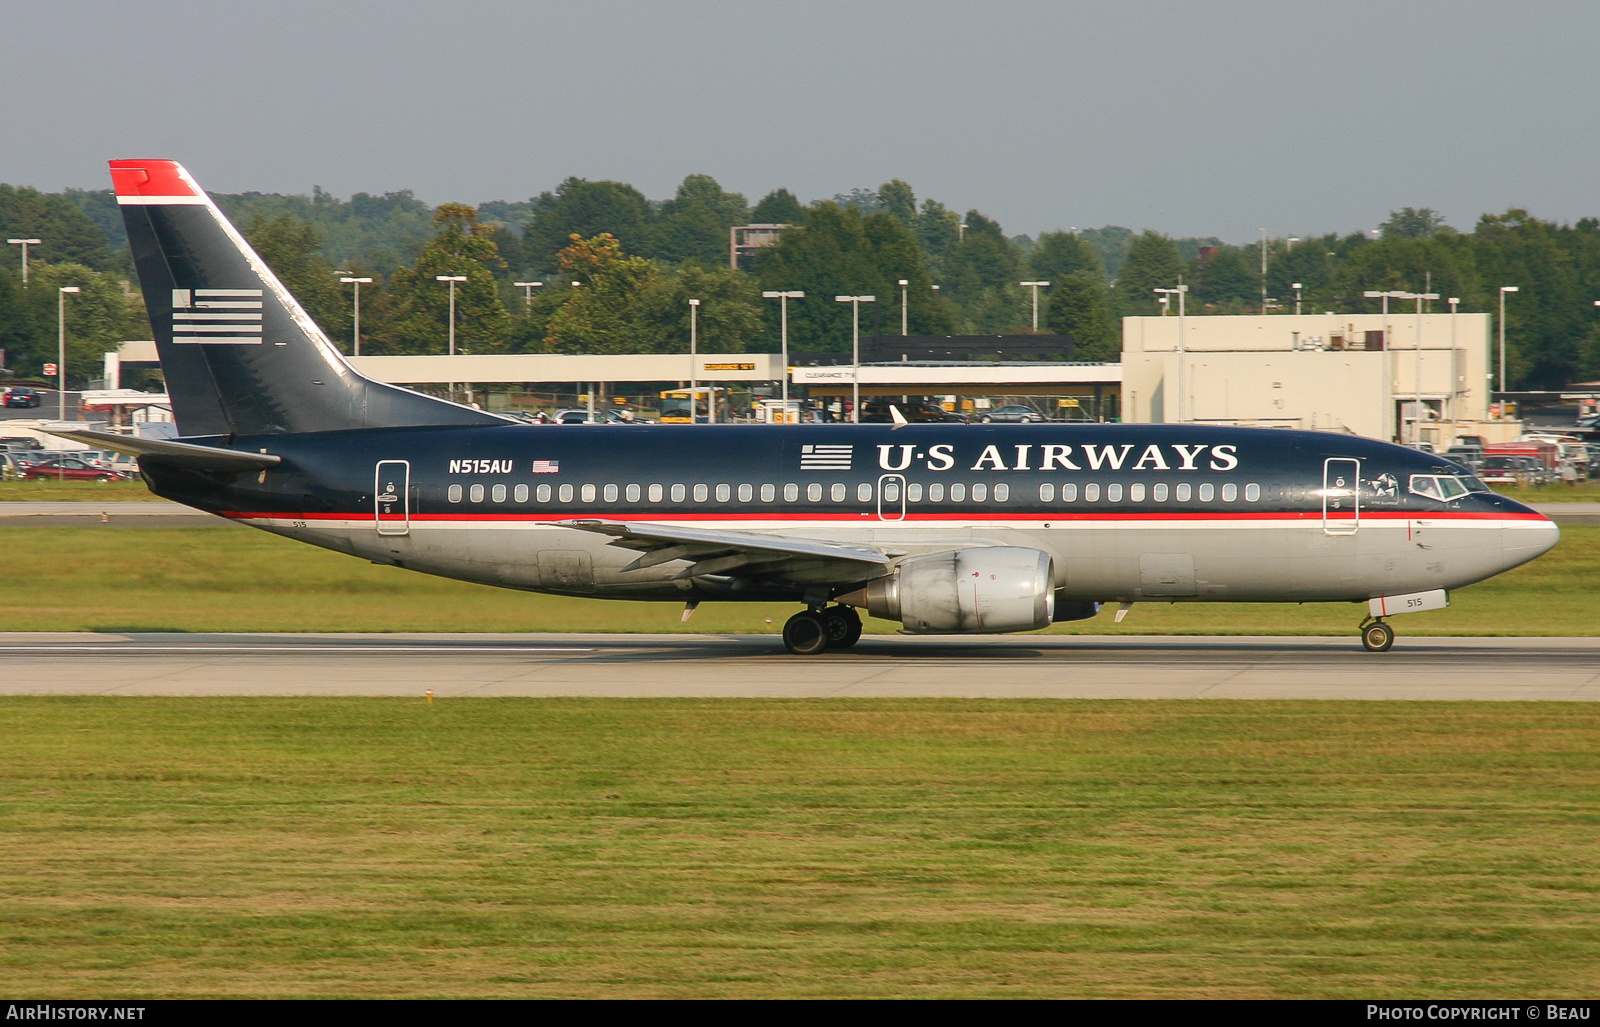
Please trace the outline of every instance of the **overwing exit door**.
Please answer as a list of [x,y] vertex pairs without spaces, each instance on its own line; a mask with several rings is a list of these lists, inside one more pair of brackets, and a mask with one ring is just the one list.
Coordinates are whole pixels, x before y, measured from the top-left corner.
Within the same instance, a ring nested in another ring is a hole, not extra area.
[[1329,535],[1353,535],[1358,531],[1360,514],[1360,464],[1358,460],[1347,458],[1327,458],[1324,463],[1323,500],[1323,531]]
[[380,461],[376,466],[374,495],[376,528],[379,535],[400,536],[409,534],[409,462],[401,460]]
[[905,496],[906,482],[904,476],[897,474],[880,475],[877,488],[878,510],[879,520],[903,520],[905,516]]

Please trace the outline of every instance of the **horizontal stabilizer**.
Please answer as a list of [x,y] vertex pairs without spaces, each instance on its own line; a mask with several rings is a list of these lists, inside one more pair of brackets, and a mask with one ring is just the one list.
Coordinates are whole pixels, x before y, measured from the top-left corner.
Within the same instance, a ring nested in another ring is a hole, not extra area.
[[250,453],[174,441],[132,437],[89,430],[48,431],[53,435],[87,444],[92,447],[141,457],[156,456],[168,462],[201,469],[243,472],[269,469],[281,463],[282,457],[261,453]]

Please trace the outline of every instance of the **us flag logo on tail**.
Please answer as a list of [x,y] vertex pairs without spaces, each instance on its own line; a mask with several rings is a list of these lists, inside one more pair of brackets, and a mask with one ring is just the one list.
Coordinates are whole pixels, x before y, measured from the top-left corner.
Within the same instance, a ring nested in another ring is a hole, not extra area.
[[800,468],[804,470],[851,470],[853,456],[853,445],[845,444],[840,445],[808,444],[801,447]]
[[239,344],[258,345],[262,343],[263,321],[263,289],[173,289],[173,343],[202,344]]

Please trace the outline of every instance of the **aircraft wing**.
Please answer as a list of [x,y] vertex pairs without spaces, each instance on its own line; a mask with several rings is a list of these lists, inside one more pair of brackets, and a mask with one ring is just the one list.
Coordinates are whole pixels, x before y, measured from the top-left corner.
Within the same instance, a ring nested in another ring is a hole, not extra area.
[[793,581],[816,582],[850,582],[874,578],[886,573],[892,560],[881,551],[867,546],[736,530],[715,530],[651,524],[590,520],[558,521],[559,526],[613,536],[613,546],[642,551],[640,557],[623,569],[629,572],[677,560],[691,561],[691,565],[674,576],[674,580],[710,574],[751,573]]
[[245,452],[166,440],[138,438],[89,430],[52,431],[44,429],[50,434],[88,444],[92,447],[139,456],[158,456],[171,463],[203,469],[242,472],[268,469],[280,463],[282,458],[275,455]]

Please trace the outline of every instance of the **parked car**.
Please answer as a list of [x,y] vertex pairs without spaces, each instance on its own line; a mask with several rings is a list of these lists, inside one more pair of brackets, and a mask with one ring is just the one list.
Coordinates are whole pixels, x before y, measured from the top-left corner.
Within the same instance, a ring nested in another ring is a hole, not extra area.
[[40,391],[30,387],[22,386],[14,386],[6,389],[4,395],[4,406],[8,408],[36,408],[42,405],[43,395]]
[[863,423],[892,423],[894,419],[890,411],[891,406],[895,406],[908,423],[968,423],[969,418],[964,415],[947,411],[935,404],[924,402],[874,402],[864,403],[859,420]]
[[44,449],[43,444],[37,438],[29,437],[0,436],[0,451],[20,452],[25,451],[35,451]]
[[76,457],[58,457],[33,464],[21,472],[19,477],[24,480],[54,479],[61,480],[89,480],[103,482],[130,480],[128,474]]
[[592,421],[588,409],[564,409],[556,412],[552,419],[555,424],[595,424],[602,423],[598,413]]
[[1444,454],[1447,458],[1476,472],[1482,466],[1484,455],[1480,448],[1469,446],[1452,446]]
[[1010,404],[979,413],[976,419],[981,423],[1041,423],[1048,419],[1043,414],[1030,407],[1020,404]]

